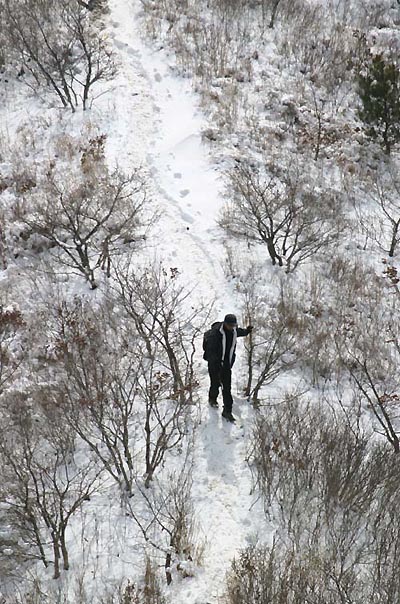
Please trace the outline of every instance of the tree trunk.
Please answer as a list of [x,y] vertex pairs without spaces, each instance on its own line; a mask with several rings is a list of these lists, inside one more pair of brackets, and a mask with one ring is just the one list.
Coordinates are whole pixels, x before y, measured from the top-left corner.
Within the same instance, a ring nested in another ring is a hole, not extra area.
[[35,515],[29,514],[28,516],[29,520],[32,524],[35,537],[35,540],[39,550],[40,554],[40,558],[46,568],[48,567],[48,563],[42,542],[38,525],[34,516]]
[[252,383],[253,375],[253,355],[254,357],[253,335],[250,331],[249,337],[248,352],[247,359],[248,371],[248,375],[247,384],[245,390],[245,396],[250,397]]
[[146,414],[145,431],[146,437],[145,452],[146,476],[145,487],[148,488],[151,480],[151,475],[152,471],[151,466],[151,437],[150,418],[150,414],[148,408]]
[[321,116],[319,112],[317,112],[318,129],[317,132],[317,140],[315,152],[314,157],[314,161],[317,161],[319,156],[321,143],[322,131],[322,123]]
[[281,256],[278,255],[276,251],[275,244],[272,237],[267,239],[266,244],[267,242],[267,248],[272,261],[272,265],[276,265],[276,261],[278,261],[278,266],[283,266],[283,262]]
[[394,224],[392,234],[391,243],[389,251],[389,257],[393,257],[394,256],[396,247],[398,242],[398,238],[400,225],[400,219]]
[[57,580],[60,576],[60,554],[59,537],[53,533],[52,536],[53,545],[54,559],[54,571],[53,578]]
[[275,0],[274,4],[272,9],[270,22],[268,27],[272,29],[274,27],[275,21],[276,16],[280,2],[280,0]]
[[165,569],[167,585],[169,585],[172,583],[172,579],[171,568],[170,569],[171,563],[171,553],[168,552],[166,556],[165,565]]
[[65,533],[66,527],[63,527],[62,531],[61,532],[60,541],[61,549],[63,560],[63,566],[64,570],[69,570],[69,559],[67,547],[66,548]]

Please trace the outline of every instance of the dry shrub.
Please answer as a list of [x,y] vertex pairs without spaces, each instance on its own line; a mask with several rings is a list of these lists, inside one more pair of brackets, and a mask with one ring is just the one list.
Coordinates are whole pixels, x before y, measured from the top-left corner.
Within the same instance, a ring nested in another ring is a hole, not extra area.
[[[231,569],[227,576],[227,587],[225,595],[225,604],[257,604],[261,603],[276,604],[296,604],[313,603],[336,604],[340,602],[350,602],[350,600],[339,599],[341,595],[347,594],[356,595],[354,588],[355,578],[352,573],[347,573],[343,580],[343,587],[335,585],[335,578],[329,572],[317,555],[313,556],[310,552],[298,555],[292,550],[285,551],[280,548],[280,544],[274,544],[271,548],[260,546],[251,546],[241,552],[237,560],[233,561]],[[363,599],[351,599],[352,604],[362,604]]]
[[[317,405],[288,394],[280,403],[260,414],[255,424],[251,458],[259,487],[263,493],[268,513],[274,513],[268,509],[277,499],[281,507],[281,516],[288,526],[295,515],[295,508],[316,500],[319,506],[328,516],[332,509],[337,507],[361,513],[369,510],[386,480],[388,486],[392,486],[390,452],[377,446],[371,449],[369,434],[361,431],[356,410],[350,409],[348,418],[337,414],[324,403]],[[393,471],[400,473],[395,466]]]
[[135,583],[129,580],[122,582],[115,593],[108,595],[105,599],[101,599],[100,604],[165,604],[166,600],[162,593],[160,582],[156,569],[149,557],[147,557],[143,580],[139,581]]
[[[400,581],[392,571],[400,546],[400,516],[396,499],[397,485],[400,478],[400,468],[388,447],[373,443],[369,432],[362,429],[359,409],[348,406],[346,412],[333,410],[327,403],[317,404],[287,395],[286,399],[259,414],[253,433],[253,446],[250,457],[256,485],[263,497],[267,516],[278,526],[279,548],[260,548],[252,558],[256,567],[254,584],[244,590],[242,577],[245,562],[234,565],[228,583],[228,603],[252,604],[258,601],[281,602],[283,584],[287,586],[287,598],[283,601],[292,603],[303,602],[310,593],[318,593],[319,599],[314,602],[362,602],[364,597],[367,601],[396,602],[400,589]],[[260,594],[268,594],[268,599],[257,600]],[[381,599],[385,593],[390,593],[393,599]],[[341,599],[344,593],[349,593],[349,600]],[[390,580],[385,574],[386,567],[390,569]],[[245,552],[244,561],[248,560],[249,552]]]
[[144,586],[141,591],[141,596],[138,601],[138,604],[164,604],[166,601],[162,593],[159,579],[157,575],[156,570],[149,557],[146,560],[146,566],[144,580]]
[[[136,580],[128,579],[119,580],[116,584],[107,586],[99,595],[88,594],[81,576],[77,575],[67,583],[54,586],[36,578],[22,586],[20,578],[11,585],[3,599],[0,591],[0,604],[66,604],[70,602],[77,604],[166,604],[166,600],[163,594],[156,568],[150,558],[146,557],[145,566],[143,577]],[[96,591],[100,591],[98,584]]]

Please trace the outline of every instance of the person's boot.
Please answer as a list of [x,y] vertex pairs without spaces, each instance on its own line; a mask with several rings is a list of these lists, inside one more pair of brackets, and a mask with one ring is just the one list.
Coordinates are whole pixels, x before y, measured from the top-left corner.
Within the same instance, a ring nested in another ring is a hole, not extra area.
[[216,399],[209,398],[209,405],[212,407],[216,408],[218,407],[218,403]]
[[232,412],[224,409],[222,413],[222,417],[226,419],[228,421],[232,423],[234,423],[236,420],[232,414]]

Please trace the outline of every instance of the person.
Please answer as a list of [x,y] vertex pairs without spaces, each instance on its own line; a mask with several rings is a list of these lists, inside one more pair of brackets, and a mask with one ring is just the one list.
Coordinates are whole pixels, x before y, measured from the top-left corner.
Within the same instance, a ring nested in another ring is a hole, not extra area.
[[203,357],[208,363],[208,371],[210,379],[209,400],[210,405],[214,407],[218,407],[218,397],[220,386],[222,386],[223,406],[222,416],[230,422],[235,422],[235,418],[232,414],[232,409],[233,401],[231,391],[231,383],[232,367],[235,361],[235,353],[237,337],[241,337],[246,336],[251,333],[253,326],[249,325],[246,329],[241,328],[237,326],[237,320],[235,314],[227,314],[222,322],[217,322],[213,323],[210,330],[204,335],[203,346],[204,353]]

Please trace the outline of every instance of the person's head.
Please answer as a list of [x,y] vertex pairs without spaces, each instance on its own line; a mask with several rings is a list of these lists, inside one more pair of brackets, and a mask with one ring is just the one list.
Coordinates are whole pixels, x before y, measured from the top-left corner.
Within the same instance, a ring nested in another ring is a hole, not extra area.
[[236,326],[237,328],[237,320],[235,315],[233,314],[227,314],[224,319],[224,328],[230,331],[232,331]]

